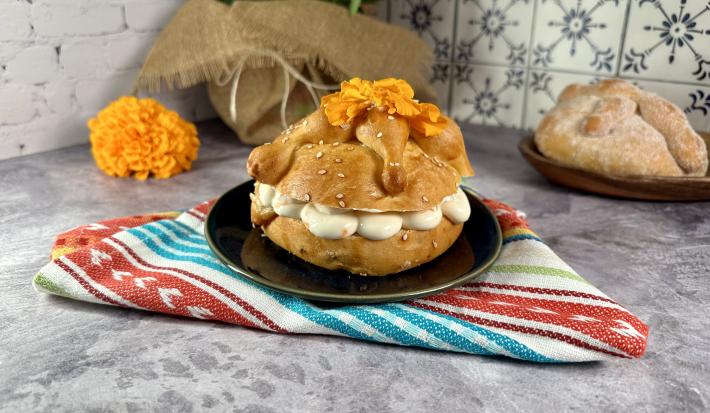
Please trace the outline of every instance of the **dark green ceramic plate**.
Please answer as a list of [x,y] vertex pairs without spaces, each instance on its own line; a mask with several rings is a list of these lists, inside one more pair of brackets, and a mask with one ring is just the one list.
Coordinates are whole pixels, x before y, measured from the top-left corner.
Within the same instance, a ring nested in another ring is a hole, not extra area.
[[447,252],[431,262],[398,274],[382,277],[366,277],[354,275],[344,271],[334,271],[325,269],[306,262],[276,245],[251,226],[249,193],[253,191],[253,180],[235,187],[219,198],[208,215],[205,226],[205,235],[210,247],[223,263],[237,273],[271,289],[311,300],[346,303],[370,303],[399,301],[433,294],[470,281],[492,264],[500,252],[502,241],[501,231],[495,216],[470,189],[464,188],[471,205],[471,217],[464,225],[462,234]]

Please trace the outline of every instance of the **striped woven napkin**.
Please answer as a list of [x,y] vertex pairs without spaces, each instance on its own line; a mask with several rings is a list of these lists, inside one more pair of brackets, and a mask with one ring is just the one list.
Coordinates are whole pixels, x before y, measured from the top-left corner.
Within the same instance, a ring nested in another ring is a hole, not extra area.
[[644,353],[649,328],[635,316],[578,275],[530,230],[522,214],[496,200],[485,200],[486,204],[496,215],[504,232],[504,244],[500,257],[488,271],[473,282],[432,296],[400,303],[322,308],[305,300],[270,290],[232,272],[212,254],[202,234],[205,216],[212,204],[208,202],[182,213],[172,212],[120,218],[75,228],[58,236],[52,252],[52,260],[34,277],[33,284],[38,291],[80,300],[224,322],[282,333],[321,334],[345,336],[371,341],[485,355],[500,355],[537,362],[577,362],[617,358],[638,358]]

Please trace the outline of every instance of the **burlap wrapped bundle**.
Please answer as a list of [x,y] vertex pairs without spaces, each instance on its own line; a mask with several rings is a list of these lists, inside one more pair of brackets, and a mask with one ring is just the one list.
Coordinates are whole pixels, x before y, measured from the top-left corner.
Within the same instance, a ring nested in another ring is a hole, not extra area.
[[[426,101],[436,102],[435,93],[426,76],[432,54],[424,42],[411,32],[363,15],[350,15],[347,9],[327,2],[311,0],[239,1],[229,6],[215,0],[188,0],[161,33],[149,54],[136,81],[136,88],[156,92],[162,89],[186,88],[207,81],[210,99],[220,117],[234,130],[242,141],[251,144],[260,144],[272,139],[282,130],[281,105],[285,90],[289,92],[288,104],[285,108],[286,120],[291,122],[314,110],[313,98],[306,87],[289,76],[288,85],[281,62],[285,63],[313,82],[320,84],[334,84],[356,76],[369,79],[396,77],[407,80],[417,92],[417,97]],[[235,102],[238,113],[235,122],[230,110],[234,78],[239,78]]]

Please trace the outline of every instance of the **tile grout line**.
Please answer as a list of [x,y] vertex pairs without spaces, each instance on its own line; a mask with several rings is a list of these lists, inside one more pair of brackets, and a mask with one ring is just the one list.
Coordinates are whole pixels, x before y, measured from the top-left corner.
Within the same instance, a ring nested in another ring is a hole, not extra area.
[[616,77],[620,77],[621,73],[622,57],[624,53],[624,49],[626,45],[626,38],[628,30],[628,23],[630,18],[631,8],[633,0],[627,0],[627,5],[624,18],[622,29],[622,33],[619,46],[619,53],[617,59],[617,66],[614,74]]
[[694,83],[670,80],[671,79],[649,78],[639,77],[627,75],[619,75],[618,77],[622,79],[640,81],[652,82],[668,84],[675,85],[679,85],[697,87],[710,90],[710,85],[706,84]]
[[[553,66],[538,68],[530,66],[523,67],[521,66],[510,66],[506,64],[482,61],[479,60],[466,63],[467,66],[489,66],[493,67],[506,68],[510,67],[515,68],[522,68],[531,71],[539,71],[586,76],[593,77],[597,76],[603,78],[612,78],[616,76],[612,73],[591,72],[571,70],[573,69],[558,68]],[[625,79],[663,83],[697,87],[708,89],[710,85],[701,83],[686,82],[657,78],[650,78],[626,75],[619,75],[618,77]]]
[[449,83],[448,87],[449,91],[448,95],[447,104],[449,114],[453,119],[453,86],[454,78],[453,80],[456,44],[458,32],[458,22],[459,4],[462,0],[454,0],[453,30],[452,37],[452,47],[450,59],[449,76]]
[[532,68],[530,63],[531,61],[532,50],[534,43],[534,38],[539,0],[534,0],[533,5],[532,19],[531,24],[529,45],[525,63],[526,75],[524,93],[521,118],[520,121],[520,129],[524,129],[527,121],[527,114],[529,94],[529,84]]
[[527,69],[531,69],[531,61],[532,49],[534,44],[534,40],[536,26],[536,22],[538,9],[539,0],[533,0],[533,8],[531,26],[529,40],[529,48],[527,53],[525,66]]

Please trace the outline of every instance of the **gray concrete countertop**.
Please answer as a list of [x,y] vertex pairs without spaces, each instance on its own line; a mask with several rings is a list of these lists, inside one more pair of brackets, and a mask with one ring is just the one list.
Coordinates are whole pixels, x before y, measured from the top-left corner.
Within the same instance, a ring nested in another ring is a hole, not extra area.
[[546,411],[707,411],[710,397],[710,287],[710,203],[654,203],[607,199],[551,185],[524,162],[514,147],[524,132],[488,127],[467,127],[465,134],[477,175],[471,182],[484,194],[501,199],[525,211],[534,229],[576,270],[651,326],[647,354],[641,359],[567,365],[539,365],[506,359],[456,354],[374,344],[333,337],[277,335],[213,322],[197,321],[85,303],[35,293],[30,284],[33,274],[45,264],[54,236],[67,228],[112,217],[187,207],[220,194],[246,179],[245,160],[251,148],[240,145],[224,126],[216,122],[200,125],[203,146],[193,171],[168,180],[143,182],[106,177],[94,165],[86,145],[0,162],[0,410],[10,412],[40,411],[171,412],[211,411],[258,412],[301,411],[371,412]]

